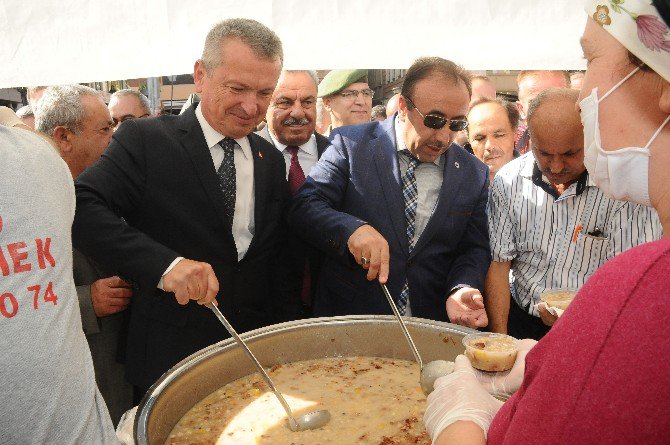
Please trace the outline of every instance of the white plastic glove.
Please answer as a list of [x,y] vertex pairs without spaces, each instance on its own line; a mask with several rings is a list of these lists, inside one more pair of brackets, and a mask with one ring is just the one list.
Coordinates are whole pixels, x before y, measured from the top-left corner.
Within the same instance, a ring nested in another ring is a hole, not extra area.
[[116,431],[117,438],[121,445],[135,445],[134,434],[133,436],[134,423],[138,408],[138,406],[136,406],[131,409],[125,412],[122,416],[117,426]]
[[495,397],[506,401],[511,395],[519,389],[523,380],[525,369],[525,359],[527,354],[538,342],[532,339],[524,339],[517,342],[519,350],[514,365],[510,370],[502,372],[484,372],[474,369],[474,371],[479,381],[488,392]]
[[441,377],[435,381],[434,390],[427,398],[427,407],[424,418],[425,427],[433,442],[437,439],[444,429],[457,421],[472,421],[481,428],[486,436],[493,418],[503,403],[491,396],[478,380],[476,374],[469,361],[464,355],[459,355],[455,360],[454,372],[447,376]]

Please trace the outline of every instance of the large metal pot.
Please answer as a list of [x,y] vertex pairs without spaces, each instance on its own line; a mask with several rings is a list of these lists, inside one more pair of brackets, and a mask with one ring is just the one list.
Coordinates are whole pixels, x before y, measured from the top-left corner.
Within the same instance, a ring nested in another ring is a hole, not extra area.
[[[279,324],[248,332],[241,335],[262,364],[266,366],[316,358],[344,356],[376,356],[415,360],[397,321],[393,316],[346,316],[341,317],[309,319]],[[135,423],[135,438],[138,445],[163,444],[173,428],[183,415],[198,402],[221,386],[254,372],[255,368],[231,338],[201,350],[183,360],[163,375],[149,391],[140,405]],[[407,317],[406,324],[424,362],[439,359],[452,360],[464,350],[461,340],[463,336],[474,331],[453,324],[417,318]]]

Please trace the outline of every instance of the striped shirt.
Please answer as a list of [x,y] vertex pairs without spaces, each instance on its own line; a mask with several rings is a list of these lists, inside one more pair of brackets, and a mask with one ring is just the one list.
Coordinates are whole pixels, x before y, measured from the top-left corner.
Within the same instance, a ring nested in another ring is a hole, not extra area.
[[493,260],[500,262],[511,261],[511,286],[512,296],[518,305],[532,315],[539,316],[536,306],[542,292],[554,289],[577,289],[603,264],[618,253],[640,244],[661,238],[661,225],[655,210],[646,206],[611,199],[590,181],[586,172],[559,197],[542,175],[531,152],[510,162],[499,171],[494,180],[488,203],[489,233]]

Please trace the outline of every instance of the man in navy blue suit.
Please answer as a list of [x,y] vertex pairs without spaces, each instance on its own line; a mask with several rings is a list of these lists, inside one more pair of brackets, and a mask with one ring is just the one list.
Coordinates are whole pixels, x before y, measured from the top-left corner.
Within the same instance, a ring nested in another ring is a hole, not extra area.
[[487,167],[453,142],[455,134],[467,127],[466,116],[471,93],[469,75],[460,67],[444,58],[419,58],[407,71],[399,102],[399,112],[385,121],[338,128],[331,136],[332,145],[326,151],[295,198],[289,216],[289,222],[296,231],[327,254],[314,303],[314,314],[318,316],[392,313],[377,281],[387,284],[402,314],[453,322],[473,327],[486,326],[487,320],[480,291],[490,262],[489,245],[485,212],[489,183]]

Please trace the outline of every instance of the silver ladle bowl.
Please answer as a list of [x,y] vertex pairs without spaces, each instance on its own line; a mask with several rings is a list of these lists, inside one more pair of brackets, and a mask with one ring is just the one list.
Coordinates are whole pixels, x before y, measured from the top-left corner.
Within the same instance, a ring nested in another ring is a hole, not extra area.
[[252,361],[263,378],[278,399],[282,406],[286,412],[288,419],[288,426],[291,431],[295,431],[311,430],[320,428],[327,424],[331,418],[329,411],[325,410],[318,410],[296,417],[293,413],[285,399],[276,387],[260,363],[256,358],[243,340],[239,336],[232,326],[223,315],[216,305],[211,303],[207,305],[214,313],[238,344]]
[[397,319],[406,338],[414,356],[420,368],[420,383],[422,390],[426,396],[432,392],[434,383],[437,378],[449,374],[453,371],[453,364],[443,360],[432,361],[424,365],[417,348],[409,333],[400,313],[386,285],[380,283],[383,291],[391,307],[393,312]]

